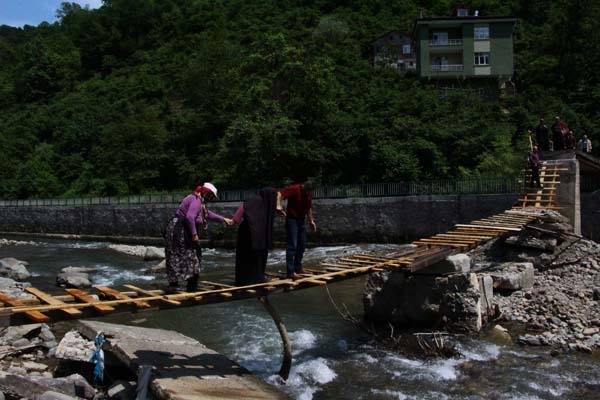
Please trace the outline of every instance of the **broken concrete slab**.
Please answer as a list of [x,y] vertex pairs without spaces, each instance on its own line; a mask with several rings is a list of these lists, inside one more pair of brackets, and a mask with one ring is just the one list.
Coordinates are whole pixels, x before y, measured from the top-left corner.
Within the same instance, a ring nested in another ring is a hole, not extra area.
[[173,331],[112,324],[95,321],[79,321],[79,331],[88,338],[94,338],[98,332],[102,331],[107,339],[103,350],[110,352],[134,371],[141,365],[151,365],[155,368],[154,377],[150,384],[150,388],[154,395],[161,399],[237,399],[242,398],[265,399],[290,399],[287,395],[254,376],[249,371],[222,355],[208,348],[196,340]]
[[511,290],[518,290],[530,288],[533,286],[534,280],[534,268],[532,263],[505,263],[500,266],[499,271],[489,272],[494,282],[493,288]]
[[59,392],[76,398],[91,399],[95,396],[95,390],[80,374],[75,374],[61,378],[52,378],[40,377],[10,373],[0,371],[0,385],[7,393],[11,393],[26,398],[35,398],[49,391]]
[[418,272],[421,274],[433,274],[437,275],[441,274],[462,273],[469,273],[471,265],[471,260],[469,256],[465,254],[455,254],[447,257],[443,260],[425,268],[422,269]]

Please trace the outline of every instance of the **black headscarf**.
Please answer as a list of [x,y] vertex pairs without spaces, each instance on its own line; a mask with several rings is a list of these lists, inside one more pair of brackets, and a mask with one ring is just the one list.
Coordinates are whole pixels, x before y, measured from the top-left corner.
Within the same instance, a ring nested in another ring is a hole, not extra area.
[[260,190],[258,195],[251,198],[244,203],[244,219],[249,225],[252,243],[253,250],[261,250],[272,249],[273,239],[272,230],[273,232],[273,223],[276,210],[277,191],[272,188],[268,187]]

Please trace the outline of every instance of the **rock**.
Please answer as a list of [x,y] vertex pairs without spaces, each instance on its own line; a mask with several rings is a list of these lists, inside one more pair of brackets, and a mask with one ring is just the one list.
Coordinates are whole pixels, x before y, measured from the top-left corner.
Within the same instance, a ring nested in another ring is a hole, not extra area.
[[39,338],[43,340],[45,342],[51,342],[55,340],[55,336],[52,332],[48,327],[49,326],[44,325],[41,329],[39,336]]
[[92,285],[89,279],[88,274],[84,273],[59,273],[56,279],[57,286],[65,287],[78,288],[84,288],[91,287]]
[[7,372],[0,372],[0,386],[10,392],[29,399],[36,398],[49,391],[56,392],[77,398],[92,399],[95,395],[95,390],[80,374],[74,374],[67,377],[59,378],[48,378],[41,376],[20,375]]
[[28,325],[12,326],[5,329],[0,338],[0,344],[8,344],[12,345],[16,340],[23,338],[31,339],[38,336],[41,331],[42,325],[40,324],[26,324]]
[[531,288],[534,282],[534,266],[530,263],[506,263],[502,265],[502,271],[495,271],[490,273],[490,275],[494,281],[494,287],[499,289],[516,290]]
[[76,400],[77,398],[62,393],[51,391],[47,391],[38,397],[38,400]]
[[556,240],[552,239],[544,240],[530,236],[526,233],[520,234],[522,235],[508,237],[505,241],[506,244],[520,248],[533,249],[545,251],[553,251],[556,246]]
[[88,362],[95,349],[93,342],[85,339],[76,331],[68,331],[65,335],[57,347],[54,356],[59,359]]
[[162,248],[155,247],[151,246],[148,246],[145,253],[144,258],[145,261],[160,260],[166,259],[165,258],[165,250]]
[[27,361],[22,363],[22,367],[26,369],[28,371],[37,371],[42,372],[40,371],[45,371],[48,367],[47,365],[30,361]]
[[20,338],[22,339],[18,339],[12,343],[12,346],[16,348],[21,348],[26,346],[30,344],[31,342],[26,338]]
[[0,260],[0,276],[2,276],[21,281],[28,279],[31,275],[26,267],[28,263],[18,260],[14,258],[5,258]]
[[490,337],[493,341],[508,345],[513,343],[512,342],[512,338],[508,332],[509,331],[500,325],[495,325],[490,331],[489,333]]
[[521,344],[525,344],[535,346],[541,346],[542,344],[541,338],[539,336],[527,335],[523,335],[518,338],[517,343]]
[[166,271],[166,260],[164,260],[154,266],[150,268],[151,273],[158,274],[167,272]]
[[21,367],[14,366],[10,366],[7,371],[8,373],[20,375],[26,375],[27,373],[26,369]]
[[108,246],[108,248],[113,250],[119,252],[138,257],[143,258],[145,257],[146,251],[146,247],[144,246],[136,246],[116,244],[112,244]]
[[427,274],[434,274],[457,273],[468,273],[470,270],[471,260],[469,256],[465,254],[458,254],[449,256],[444,260],[427,267],[420,270],[420,273]]
[[600,328],[594,327],[596,328],[587,328],[583,330],[583,335],[592,335],[596,334],[600,332]]
[[69,266],[61,269],[61,272],[64,273],[68,274],[75,273],[82,273],[87,274],[97,272],[97,268],[85,267],[75,267]]
[[118,380],[111,385],[108,390],[107,393],[110,399],[121,400],[127,400],[135,398],[136,392],[136,382],[132,382],[120,380]]

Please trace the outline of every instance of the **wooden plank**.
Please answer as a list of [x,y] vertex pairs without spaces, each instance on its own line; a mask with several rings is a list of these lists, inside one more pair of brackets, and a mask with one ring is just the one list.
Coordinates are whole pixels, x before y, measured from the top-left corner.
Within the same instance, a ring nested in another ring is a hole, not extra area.
[[370,255],[354,255],[353,257],[361,259],[378,261],[379,262],[392,261],[396,259],[397,258],[391,257],[372,256]]
[[517,232],[523,230],[519,228],[503,227],[495,226],[491,225],[487,225],[467,224],[456,224],[455,226],[461,228],[459,227],[472,228],[477,228],[490,230],[507,231],[513,231]]
[[447,237],[429,237],[431,238],[426,238],[420,239],[420,241],[433,242],[448,242],[462,244],[460,243],[470,244],[474,244],[480,241],[477,239],[472,239],[464,238],[462,239],[454,237],[449,238]]
[[[139,300],[135,300],[130,297],[123,294],[115,289],[103,286],[96,286],[95,288],[99,291],[110,297],[114,298],[118,300],[131,300],[137,307],[142,308],[147,308],[151,307],[150,304],[145,301]],[[157,299],[162,300],[162,296]]]
[[[29,318],[38,323],[48,322],[50,319],[48,316],[39,311],[35,310],[29,311],[24,311],[25,315]],[[0,293],[0,301],[5,304],[10,306],[15,307],[23,306],[24,304],[18,299],[13,298],[1,292]]]
[[50,295],[36,288],[32,287],[28,287],[24,290],[34,295],[43,302],[47,304],[54,305],[65,305],[65,308],[61,309],[62,311],[70,316],[79,316],[83,312],[75,308],[68,308],[66,303],[54,298]]
[[[153,294],[146,290],[140,288],[136,286],[128,284],[122,285],[140,294],[147,296],[152,296]],[[165,297],[164,299],[161,299],[161,301],[168,304],[173,306],[177,306],[181,305],[181,302],[175,300],[171,300]]]
[[478,235],[472,234],[472,235],[459,232],[454,233],[448,232],[450,233],[436,235],[436,237],[447,237],[452,238],[456,237],[461,238],[469,238],[487,240],[494,238],[494,236],[490,235]]
[[359,259],[343,258],[339,258],[338,260],[340,261],[352,263],[361,264],[369,264],[367,265],[376,264],[380,263],[376,261],[375,261]]
[[424,242],[416,241],[411,243],[421,245],[435,246],[452,247],[468,247],[466,246],[461,244],[451,243],[438,243]]
[[327,285],[327,282],[323,280],[313,279],[314,278],[310,278],[308,279],[304,279],[303,278],[302,283],[308,283],[313,284],[318,286],[322,286]]
[[103,304],[98,300],[86,293],[78,289],[72,288],[68,288],[63,290],[67,291],[71,295],[76,299],[82,301],[86,303],[93,304],[93,308],[102,313],[107,313],[111,312],[115,310],[114,308]]
[[216,287],[231,288],[235,287],[234,285],[230,285],[222,283],[213,282],[209,281],[200,281],[200,283],[207,285]]

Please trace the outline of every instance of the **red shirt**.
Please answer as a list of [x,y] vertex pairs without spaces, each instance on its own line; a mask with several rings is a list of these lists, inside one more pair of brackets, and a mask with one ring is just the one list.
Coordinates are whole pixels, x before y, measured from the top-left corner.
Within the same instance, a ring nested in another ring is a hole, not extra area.
[[287,218],[304,219],[309,210],[312,208],[312,193],[303,192],[302,188],[303,184],[294,184],[284,189],[280,192],[283,198],[288,200],[287,207]]

